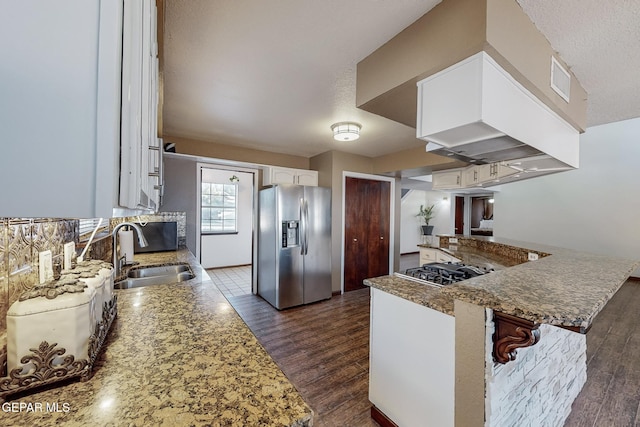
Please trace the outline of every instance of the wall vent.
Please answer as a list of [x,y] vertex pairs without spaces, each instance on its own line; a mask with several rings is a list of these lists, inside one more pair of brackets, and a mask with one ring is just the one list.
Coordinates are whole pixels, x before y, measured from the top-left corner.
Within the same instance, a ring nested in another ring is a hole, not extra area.
[[570,101],[570,93],[571,77],[568,71],[552,56],[551,59],[551,88],[561,97],[568,102]]

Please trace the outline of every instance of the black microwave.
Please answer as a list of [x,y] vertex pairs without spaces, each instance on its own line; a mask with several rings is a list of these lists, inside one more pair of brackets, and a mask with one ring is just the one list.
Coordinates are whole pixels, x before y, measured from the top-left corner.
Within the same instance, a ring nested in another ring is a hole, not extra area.
[[145,247],[139,247],[138,239],[134,239],[134,253],[142,253],[168,251],[174,251],[178,249],[177,234],[177,222],[158,222],[136,223],[141,226],[143,233],[149,245]]

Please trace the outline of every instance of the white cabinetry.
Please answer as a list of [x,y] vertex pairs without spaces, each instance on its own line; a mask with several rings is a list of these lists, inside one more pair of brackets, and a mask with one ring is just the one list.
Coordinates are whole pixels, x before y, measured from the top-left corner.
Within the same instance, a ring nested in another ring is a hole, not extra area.
[[313,186],[318,186],[318,172],[311,170],[305,170],[277,167],[267,167],[264,169],[263,180],[263,185],[290,184]]
[[460,260],[451,255],[448,254],[443,251],[436,248],[428,248],[420,247],[420,265],[423,265],[427,263],[440,262],[460,262]]
[[158,76],[156,9],[155,0],[124,0],[123,41],[122,94],[121,172],[119,205],[131,209],[149,209],[157,212],[162,184],[162,147],[157,136]]
[[2,56],[0,87],[0,126],[2,130],[2,153],[0,157],[0,217],[110,217],[117,197],[120,120],[120,83],[122,2],[91,0],[61,1],[34,0],[26,2],[5,2],[0,18],[0,49]]
[[[0,128],[2,132],[2,152],[0,165],[0,217],[112,217],[114,208],[119,204],[120,155],[123,57],[123,10],[141,4],[137,1],[66,0],[62,1],[32,0],[27,2],[11,2],[0,15],[0,50],[3,56],[0,74]],[[123,115],[122,119],[138,123],[139,133],[148,137],[148,147],[155,143],[152,137],[155,131],[155,81],[150,81],[142,93],[125,92],[124,101],[133,103],[136,96],[144,107]],[[129,46],[130,58],[137,58],[136,66],[151,62],[151,58],[142,56],[143,46],[152,46],[151,36],[155,39],[155,1],[145,0],[145,12],[140,12],[139,21],[129,23],[133,28],[144,27],[148,37],[135,46]],[[134,161],[136,167],[147,164],[145,174],[154,173],[157,164],[150,164],[147,147]],[[152,80],[150,70],[141,80]]]
[[463,178],[462,181],[464,187],[474,186],[481,182],[481,178],[480,174],[485,172],[483,166],[473,166],[463,170],[462,174]]
[[454,263],[456,262],[460,262],[460,260],[456,258],[441,251],[437,251],[436,256],[437,263],[438,262],[443,263],[450,262]]
[[424,264],[436,262],[436,251],[435,249],[425,248],[420,248],[420,265],[424,265]]
[[517,173],[517,171],[500,163],[493,163],[489,164],[471,166],[462,170],[463,177],[462,181],[464,187],[482,186],[485,184],[498,184],[500,179]]
[[432,190],[462,188],[462,170],[447,170],[449,171],[435,172],[432,175]]
[[494,178],[492,179],[500,179],[514,175],[520,172],[510,167],[504,165],[500,163],[497,163],[493,165],[494,167]]
[[318,186],[318,172],[311,170],[297,170],[295,180],[297,185]]
[[495,163],[470,166],[466,168],[447,171],[433,172],[432,176],[433,190],[445,190],[460,189],[478,187],[486,187],[499,184],[501,179],[517,174],[517,170],[498,162]]

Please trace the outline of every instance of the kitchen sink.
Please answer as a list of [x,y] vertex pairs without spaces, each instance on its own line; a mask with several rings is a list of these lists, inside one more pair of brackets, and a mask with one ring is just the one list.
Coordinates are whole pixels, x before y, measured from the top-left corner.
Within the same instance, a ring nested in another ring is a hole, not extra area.
[[177,264],[149,267],[141,267],[133,269],[129,271],[126,278],[114,283],[114,288],[119,289],[126,289],[153,285],[168,284],[189,280],[195,277],[190,267],[186,262]]

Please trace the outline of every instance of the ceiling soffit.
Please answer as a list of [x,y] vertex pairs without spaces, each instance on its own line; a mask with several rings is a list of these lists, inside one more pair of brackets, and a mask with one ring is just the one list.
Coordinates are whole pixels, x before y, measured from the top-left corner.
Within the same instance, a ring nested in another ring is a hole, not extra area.
[[482,50],[487,52],[521,84],[573,126],[581,132],[586,128],[587,94],[572,74],[571,102],[567,103],[550,88],[549,80],[552,54],[566,67],[547,41],[514,0],[445,0],[359,63],[357,67],[356,102],[358,107],[414,128],[416,124],[416,82],[446,68]]

